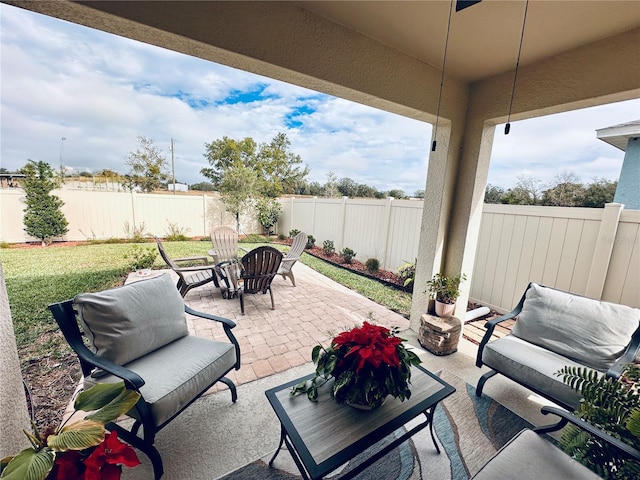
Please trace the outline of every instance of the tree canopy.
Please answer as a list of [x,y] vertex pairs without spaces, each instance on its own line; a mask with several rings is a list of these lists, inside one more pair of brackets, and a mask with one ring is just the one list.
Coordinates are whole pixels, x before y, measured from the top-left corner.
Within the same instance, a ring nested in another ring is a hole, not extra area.
[[138,138],[139,145],[136,151],[130,153],[126,161],[131,170],[129,174],[125,175],[126,181],[126,185],[130,188],[138,187],[145,192],[150,192],[159,188],[169,177],[167,169],[167,160],[152,140],[144,136],[140,135]]
[[226,136],[205,145],[206,151],[204,155],[211,166],[201,169],[201,174],[209,179],[216,189],[223,191],[224,178],[228,173],[241,167],[249,169],[255,173],[255,197],[262,196],[276,198],[284,194],[293,194],[304,183],[309,171],[308,167],[304,166],[301,157],[290,150],[290,142],[285,133],[278,133],[269,143],[258,144],[250,137],[239,140],[232,139]]

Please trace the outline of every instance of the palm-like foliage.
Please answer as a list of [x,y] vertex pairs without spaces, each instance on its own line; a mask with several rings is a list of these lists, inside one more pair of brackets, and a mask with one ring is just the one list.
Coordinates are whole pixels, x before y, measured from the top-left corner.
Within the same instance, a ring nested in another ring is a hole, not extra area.
[[[640,395],[637,388],[605,376],[585,367],[565,367],[558,372],[565,383],[582,395],[580,409],[574,413],[582,419],[637,449],[640,449]],[[611,446],[596,439],[581,429],[570,425],[566,429],[561,438],[561,445],[564,451],[572,456],[605,479],[640,479],[640,463],[623,457],[619,451]],[[627,371],[639,368],[630,365]]]

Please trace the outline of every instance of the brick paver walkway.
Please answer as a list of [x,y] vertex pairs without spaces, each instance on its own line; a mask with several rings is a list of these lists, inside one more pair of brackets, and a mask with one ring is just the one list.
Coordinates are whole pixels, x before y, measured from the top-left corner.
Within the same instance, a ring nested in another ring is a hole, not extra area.
[[[185,296],[185,302],[193,309],[233,320],[237,325],[232,331],[238,340],[241,350],[241,369],[227,374],[237,385],[268,376],[311,361],[311,350],[318,342],[326,346],[330,339],[342,330],[358,325],[370,317],[378,324],[388,327],[396,326],[403,330],[409,329],[409,320],[370,300],[298,262],[293,268],[296,280],[296,287],[280,276],[276,277],[272,284],[276,310],[271,310],[269,294],[244,295],[245,315],[241,315],[239,298],[223,299],[219,290],[212,283],[192,290]],[[190,332],[200,336],[215,339],[226,339],[222,327],[212,322],[189,315],[188,324]],[[212,389],[227,388],[222,384]]]

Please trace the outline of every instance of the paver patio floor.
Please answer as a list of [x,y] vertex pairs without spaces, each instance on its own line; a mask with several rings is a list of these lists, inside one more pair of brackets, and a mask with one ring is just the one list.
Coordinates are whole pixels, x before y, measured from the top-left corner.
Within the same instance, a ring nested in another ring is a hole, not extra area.
[[[241,350],[241,370],[230,372],[227,376],[238,385],[271,375],[311,361],[311,349],[318,343],[325,345],[338,333],[371,318],[375,323],[388,327],[397,327],[402,331],[409,328],[409,320],[351,290],[298,262],[293,268],[297,286],[279,276],[274,279],[272,286],[276,310],[271,310],[269,294],[244,295],[245,315],[240,312],[239,298],[223,299],[220,290],[211,283],[191,290],[185,297],[185,303],[196,310],[230,319],[237,325],[232,331],[238,340]],[[213,322],[188,315],[188,325],[190,332],[199,336],[215,339],[226,339],[222,328]],[[213,387],[212,391],[227,388],[221,384]],[[173,272],[165,270],[177,278]]]

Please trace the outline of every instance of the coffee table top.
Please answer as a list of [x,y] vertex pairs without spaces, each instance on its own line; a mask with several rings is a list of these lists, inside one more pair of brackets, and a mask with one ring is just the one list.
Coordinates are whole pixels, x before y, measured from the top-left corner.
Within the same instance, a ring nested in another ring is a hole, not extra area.
[[320,387],[318,401],[310,402],[305,394],[290,397],[290,388],[305,379],[310,379],[313,375],[306,376],[266,391],[266,395],[281,423],[304,465],[313,478],[320,477],[334,470],[422,413],[433,407],[441,400],[455,392],[456,389],[422,367],[414,366],[412,370],[411,383],[411,398],[403,402],[390,396],[381,407],[373,411],[363,411],[335,402],[331,396],[329,384]]

